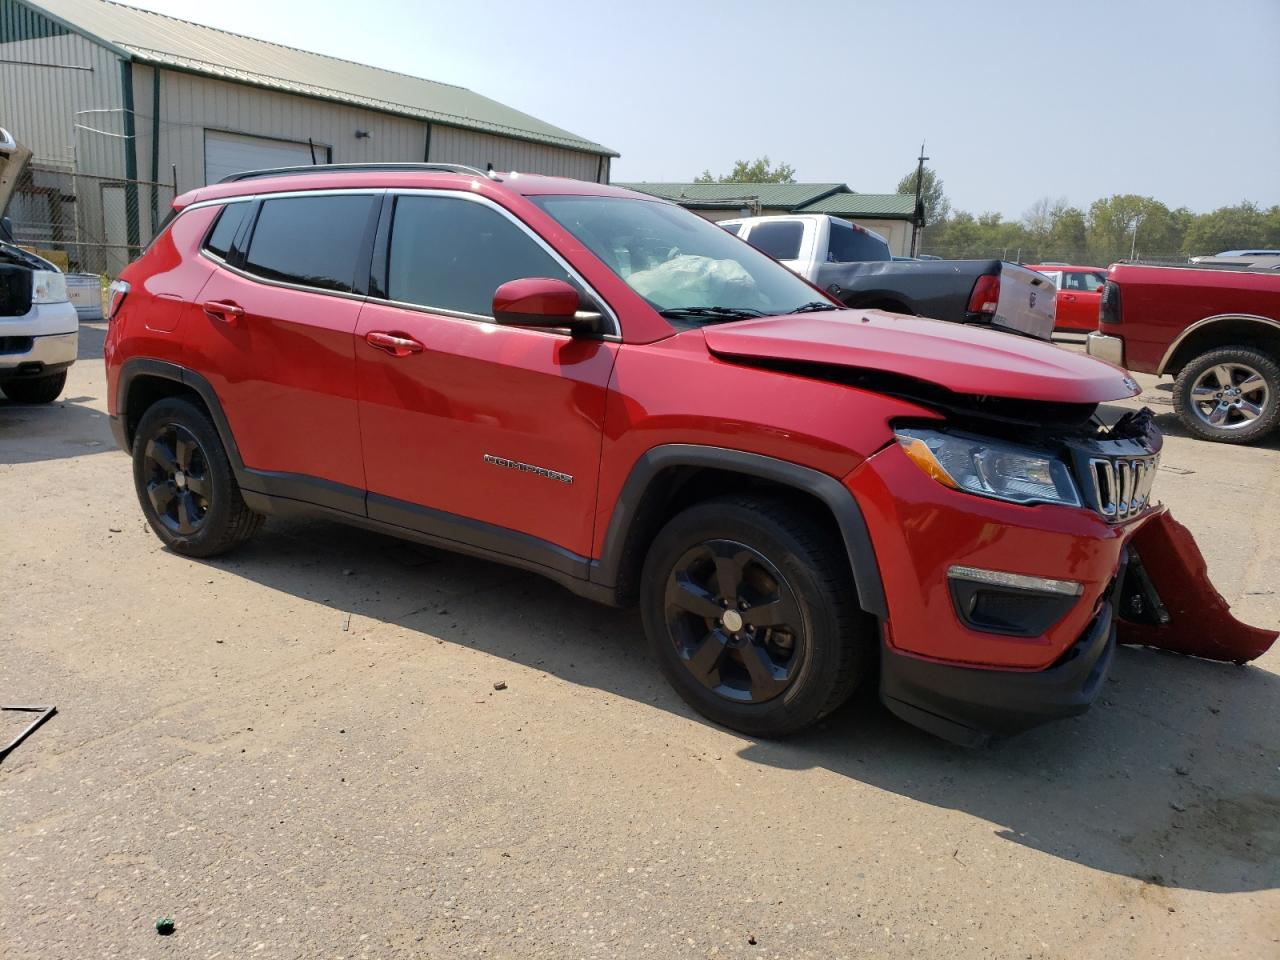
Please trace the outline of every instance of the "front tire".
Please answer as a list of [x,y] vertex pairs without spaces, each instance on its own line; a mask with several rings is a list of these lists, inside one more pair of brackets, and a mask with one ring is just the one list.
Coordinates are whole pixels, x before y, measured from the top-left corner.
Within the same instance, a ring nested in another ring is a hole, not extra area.
[[1173,397],[1175,409],[1181,423],[1192,434],[1200,438],[1223,443],[1246,444],[1261,439],[1280,424],[1280,367],[1275,358],[1253,347],[1229,346],[1208,351],[1194,358],[1181,369],[1174,383]]
[[18,379],[6,382],[0,388],[9,399],[19,404],[45,404],[53,402],[63,391],[68,373],[64,370],[57,373],[42,377]]
[[144,516],[161,541],[176,553],[192,557],[206,558],[225,553],[251,537],[263,523],[263,516],[249,509],[244,502],[217,430],[205,411],[183,398],[169,398],[158,402],[144,412],[136,432],[132,450],[136,491]]
[[782,737],[806,728],[844,703],[867,673],[875,636],[858,606],[847,557],[831,525],[778,499],[750,496],[716,498],[690,507],[670,520],[655,539],[646,558],[641,581],[641,612],[651,649],[667,679],[689,705],[712,721],[757,737]]

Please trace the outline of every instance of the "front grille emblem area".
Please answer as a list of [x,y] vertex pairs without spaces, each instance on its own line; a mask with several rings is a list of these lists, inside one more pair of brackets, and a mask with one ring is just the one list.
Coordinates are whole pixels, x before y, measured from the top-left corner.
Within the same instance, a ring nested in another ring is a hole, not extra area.
[[1140,514],[1149,504],[1159,460],[1159,454],[1148,457],[1123,458],[1090,458],[1089,463],[1089,475],[1093,489],[1095,508],[1109,522],[1122,522]]
[[572,475],[518,461],[489,454],[484,454],[483,459],[485,463],[496,466],[542,477],[565,484],[571,484],[575,481]]

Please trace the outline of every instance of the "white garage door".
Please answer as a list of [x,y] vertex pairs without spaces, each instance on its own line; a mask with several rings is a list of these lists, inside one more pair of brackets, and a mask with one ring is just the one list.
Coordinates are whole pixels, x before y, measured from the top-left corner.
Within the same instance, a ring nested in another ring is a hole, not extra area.
[[[205,131],[205,179],[208,184],[216,183],[226,176],[248,170],[312,164],[312,151],[308,144],[213,131]],[[317,163],[327,163],[329,154],[327,147],[316,144],[315,159]]]

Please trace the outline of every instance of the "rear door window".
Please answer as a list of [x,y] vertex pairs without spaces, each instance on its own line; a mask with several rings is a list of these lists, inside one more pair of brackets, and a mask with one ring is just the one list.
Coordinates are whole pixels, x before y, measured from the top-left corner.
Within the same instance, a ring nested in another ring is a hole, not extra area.
[[387,296],[392,300],[440,310],[491,318],[494,293],[501,284],[514,279],[537,277],[560,279],[578,286],[566,270],[534,240],[502,214],[478,202],[448,197],[409,195],[396,199],[387,259]]
[[253,230],[243,269],[264,278],[321,289],[348,292],[352,291],[365,231],[374,197],[367,195],[323,195],[311,197],[289,197],[265,200]]
[[1070,272],[1065,274],[1063,288],[1068,290],[1084,292],[1092,292],[1105,283],[1106,279],[1104,275],[1094,272]]
[[803,222],[795,220],[761,221],[753,224],[747,239],[750,244],[765,253],[779,260],[798,260],[804,229]]

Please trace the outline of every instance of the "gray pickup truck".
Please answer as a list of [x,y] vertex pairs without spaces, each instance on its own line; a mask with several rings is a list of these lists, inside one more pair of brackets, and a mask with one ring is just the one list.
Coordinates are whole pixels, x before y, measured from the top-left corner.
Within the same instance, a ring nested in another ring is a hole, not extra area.
[[886,240],[875,232],[827,215],[792,215],[723,220],[718,225],[765,252],[850,307],[883,310],[955,322],[979,324],[1046,340],[1050,339],[1056,316],[1056,291],[1048,277],[1023,267],[998,260],[893,260]]

